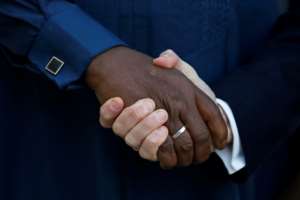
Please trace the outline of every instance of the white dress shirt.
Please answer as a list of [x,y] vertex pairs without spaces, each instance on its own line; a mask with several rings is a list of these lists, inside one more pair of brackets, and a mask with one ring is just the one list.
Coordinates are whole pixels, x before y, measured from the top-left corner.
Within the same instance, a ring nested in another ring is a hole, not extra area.
[[224,164],[227,170],[230,175],[233,174],[242,169],[246,166],[246,163],[242,147],[238,130],[236,122],[233,114],[231,109],[227,103],[220,99],[217,99],[217,103],[221,106],[224,111],[224,112],[228,119],[230,128],[231,128],[232,134],[233,139],[231,145],[227,146],[225,149],[221,150],[215,150],[216,154],[220,157]]

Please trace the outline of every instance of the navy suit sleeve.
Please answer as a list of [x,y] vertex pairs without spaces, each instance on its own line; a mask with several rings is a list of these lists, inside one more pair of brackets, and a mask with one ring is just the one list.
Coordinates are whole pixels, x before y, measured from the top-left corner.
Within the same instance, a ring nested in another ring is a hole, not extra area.
[[272,153],[278,151],[282,143],[287,142],[288,138],[299,125],[297,118],[299,119],[299,114],[300,92],[300,16],[299,5],[295,4],[291,4],[291,8],[289,12],[281,17],[274,29],[271,37],[265,48],[258,52],[256,56],[247,63],[213,86],[218,97],[227,101],[232,109],[236,119],[246,160],[246,167],[242,174],[248,174],[253,171],[265,160],[269,158]]
[[[0,45],[4,46],[10,52],[16,55],[24,57],[28,59],[29,65],[24,66],[38,72],[52,81],[60,88],[67,88],[80,79],[86,68],[93,57],[102,52],[115,46],[123,45],[122,41],[106,29],[76,5],[70,1],[58,0],[2,0],[0,3]],[[45,66],[54,55],[65,63],[57,75],[54,75],[45,70]]]

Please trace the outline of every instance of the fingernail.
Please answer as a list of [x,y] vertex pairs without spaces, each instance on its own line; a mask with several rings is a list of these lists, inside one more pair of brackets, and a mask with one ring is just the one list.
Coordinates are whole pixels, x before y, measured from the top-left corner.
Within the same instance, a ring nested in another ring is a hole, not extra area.
[[165,52],[160,56],[163,57],[170,57],[170,52]]
[[162,121],[166,121],[168,119],[168,115],[166,111],[161,109],[159,110],[158,110],[156,114],[157,120]]
[[119,101],[118,101],[114,99],[113,99],[110,105],[110,109],[113,111],[120,111],[122,108],[122,106]]
[[155,108],[155,104],[153,100],[151,99],[146,99],[145,102],[145,104],[144,104],[148,111],[153,111]]
[[139,101],[139,106],[141,110],[141,112],[143,112],[145,114],[149,113],[154,111],[155,107],[155,104],[153,100],[151,99],[143,99]]
[[165,137],[165,133],[166,134],[163,130],[165,129],[162,127],[160,127],[155,133],[153,136],[153,138],[155,141],[159,141],[161,137],[162,138]]
[[173,51],[169,49],[167,50],[160,55],[161,56],[167,57],[171,55]]

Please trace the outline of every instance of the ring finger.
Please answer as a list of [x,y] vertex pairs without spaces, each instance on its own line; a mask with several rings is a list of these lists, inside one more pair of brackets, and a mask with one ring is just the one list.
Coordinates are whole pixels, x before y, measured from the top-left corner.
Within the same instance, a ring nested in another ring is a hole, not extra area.
[[[193,146],[193,141],[187,128],[184,129],[185,125],[180,121],[179,120],[170,124],[170,129],[172,132],[172,137],[173,139],[176,152],[177,153],[178,163],[179,166],[188,166],[192,164],[193,160],[194,152]],[[177,137],[174,136],[177,135]]]

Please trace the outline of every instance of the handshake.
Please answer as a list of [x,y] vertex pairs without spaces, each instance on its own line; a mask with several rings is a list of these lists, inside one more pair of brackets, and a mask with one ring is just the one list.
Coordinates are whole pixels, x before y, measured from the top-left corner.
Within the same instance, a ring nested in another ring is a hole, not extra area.
[[215,149],[222,149],[231,143],[232,138],[226,117],[221,107],[216,103],[216,98],[214,93],[205,82],[201,80],[194,69],[188,64],[182,60],[172,50],[167,50],[155,59],[143,54],[125,47],[116,47],[95,58],[90,65],[86,74],[87,84],[94,90],[97,97],[102,105],[100,111],[100,124],[106,128],[112,128],[115,134],[119,136],[143,158],[152,161],[159,161],[162,168],[169,169],[178,166],[188,166],[194,163],[201,163],[207,160]]

